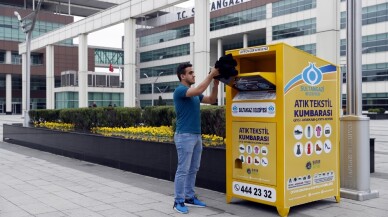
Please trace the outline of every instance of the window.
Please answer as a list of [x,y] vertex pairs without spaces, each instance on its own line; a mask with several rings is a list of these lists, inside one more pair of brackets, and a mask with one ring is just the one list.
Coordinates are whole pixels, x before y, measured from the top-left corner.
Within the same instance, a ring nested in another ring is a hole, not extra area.
[[[155,83],[154,86],[154,93],[171,93],[175,91],[175,88],[179,86],[180,82],[179,81],[175,81],[173,82],[169,82]],[[140,84],[140,94],[151,94],[152,92],[152,84]]]
[[274,17],[297,12],[307,10],[314,8],[316,8],[316,0],[284,0],[282,1],[275,2],[273,3],[272,12],[272,17]]
[[[384,4],[374,5],[362,8],[362,25],[367,25],[381,22],[385,22],[388,21],[388,3],[382,3]],[[342,29],[346,28],[346,11],[342,12],[341,13],[340,28]]]
[[96,103],[98,107],[107,107],[110,105],[114,106],[115,105],[119,107],[125,106],[124,105],[124,94],[122,93],[117,93],[97,92],[89,92],[88,95],[88,105],[92,105],[94,102]]
[[55,93],[55,109],[72,108],[78,108],[78,92],[57,92],[59,93]]
[[31,65],[42,65],[43,63],[43,54],[37,53],[32,53],[31,56]]
[[[21,30],[19,24],[19,22],[15,16],[10,17],[6,16],[0,16],[0,40],[4,40],[17,41],[21,42],[25,41],[25,35]],[[37,20],[35,24],[35,27],[33,32],[32,33],[32,38],[35,38],[48,32],[56,29],[60,27],[64,26],[64,24],[61,24],[41,21]],[[68,39],[62,42],[60,43],[62,44],[67,44],[72,45],[72,39]]]
[[6,58],[5,55],[6,57],[6,52],[4,51],[0,51],[0,63],[5,63],[6,59]]
[[256,21],[263,20],[266,18],[266,9],[265,5],[260,7],[254,8],[239,12],[230,14],[224,16],[213,18],[210,21],[210,31],[212,31],[226,28],[230,27],[244,24]]
[[12,64],[22,64],[22,59],[21,55],[17,54],[19,53],[13,52],[12,52],[11,56],[11,60]]
[[309,53],[313,55],[316,55],[316,44],[305,44],[307,45],[294,46],[297,48]]
[[157,50],[147,51],[149,52],[144,52],[140,53],[140,62],[146,62],[155,60],[159,60],[169,58],[180,56],[189,55],[190,53],[190,44],[184,44],[182,45],[181,45],[165,48]]
[[[375,64],[366,64],[362,65],[362,81],[365,82],[384,81],[388,81],[388,63],[379,63]],[[346,74],[347,70],[346,69],[346,65],[341,67],[341,71],[343,78],[343,83],[346,83]]]
[[[383,52],[388,51],[388,33],[384,33],[380,34],[364,36],[362,38],[362,52],[363,54],[370,53]],[[341,39],[340,44],[340,55],[342,56],[346,56],[346,49],[347,43],[346,39]]]
[[[141,68],[140,71],[140,78],[146,78],[145,74],[146,75],[149,77],[156,77],[160,74],[160,76],[174,75],[176,74],[176,70],[178,66],[181,63],[175,63],[177,64],[172,64],[160,66],[147,68]],[[159,73],[163,72],[162,74]]]
[[46,77],[44,76],[31,76],[31,90],[40,90],[45,91],[46,89]]
[[96,48],[94,52],[95,60],[95,64],[110,64],[123,65],[124,63],[124,52],[122,51],[114,50],[110,50],[100,49]]
[[287,38],[296,37],[306,35],[314,34],[316,31],[316,18],[312,18],[312,19],[303,20],[290,23],[283,24],[275,26],[273,26],[273,40],[277,40]]
[[[165,31],[152,34],[140,37],[140,47],[151,45],[176,39],[182,38],[185,37],[190,36],[190,27],[191,26],[188,25],[173,29],[172,29]],[[146,31],[148,30],[143,30]]]

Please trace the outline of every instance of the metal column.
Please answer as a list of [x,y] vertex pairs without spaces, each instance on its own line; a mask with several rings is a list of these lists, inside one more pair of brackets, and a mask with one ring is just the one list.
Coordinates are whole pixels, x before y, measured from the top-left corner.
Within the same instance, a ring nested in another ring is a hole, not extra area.
[[341,149],[341,197],[347,198],[360,201],[366,200],[378,197],[378,192],[370,190],[370,167],[369,144],[369,118],[362,115],[362,75],[361,66],[362,62],[361,57],[361,21],[362,11],[361,0],[348,0],[347,3],[347,100],[346,115],[341,118]]

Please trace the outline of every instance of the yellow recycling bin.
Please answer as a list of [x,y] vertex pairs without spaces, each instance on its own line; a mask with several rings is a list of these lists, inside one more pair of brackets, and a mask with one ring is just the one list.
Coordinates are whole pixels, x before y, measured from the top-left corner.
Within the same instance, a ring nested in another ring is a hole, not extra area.
[[270,205],[276,206],[280,216],[288,216],[290,207],[334,196],[338,203],[340,199],[339,170],[339,142],[340,82],[339,77],[340,73],[337,66],[286,44],[278,44],[247,48],[229,51],[237,62],[238,75],[222,82],[229,84],[226,88],[226,176],[227,180],[226,199],[229,204],[233,197]]

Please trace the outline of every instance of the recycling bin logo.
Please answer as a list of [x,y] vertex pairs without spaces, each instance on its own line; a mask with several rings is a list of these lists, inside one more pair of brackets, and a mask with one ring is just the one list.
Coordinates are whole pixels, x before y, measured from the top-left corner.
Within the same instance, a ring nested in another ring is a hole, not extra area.
[[323,79],[322,71],[318,68],[316,67],[314,63],[310,63],[308,64],[310,65],[303,69],[302,74],[302,78],[305,83],[311,86],[315,86],[319,84],[320,84]]

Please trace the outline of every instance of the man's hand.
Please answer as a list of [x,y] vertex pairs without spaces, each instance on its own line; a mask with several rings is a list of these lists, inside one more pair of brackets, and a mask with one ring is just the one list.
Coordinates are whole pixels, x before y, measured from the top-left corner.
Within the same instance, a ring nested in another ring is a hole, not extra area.
[[214,77],[219,75],[219,72],[217,68],[212,67],[210,73],[210,74],[212,77],[213,79]]
[[213,79],[213,81],[214,87],[218,87],[219,83],[219,80],[215,79]]

